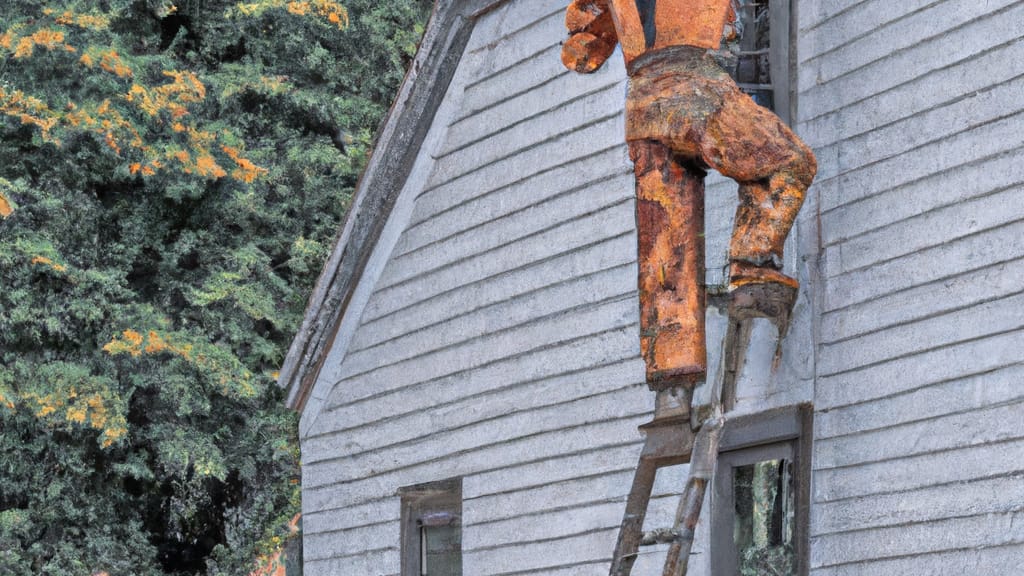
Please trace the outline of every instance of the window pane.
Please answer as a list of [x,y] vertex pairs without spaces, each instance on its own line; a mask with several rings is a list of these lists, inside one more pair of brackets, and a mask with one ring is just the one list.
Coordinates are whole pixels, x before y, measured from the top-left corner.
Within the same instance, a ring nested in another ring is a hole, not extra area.
[[420,573],[425,576],[461,576],[461,528],[457,526],[425,526],[421,528],[423,537],[423,560],[425,564]]
[[732,0],[737,19],[731,25],[732,34],[728,36],[723,46],[724,50],[720,57],[724,68],[730,73],[744,91],[750,95],[758,104],[768,108],[773,108],[773,81],[770,65],[770,52],[771,20],[768,0]]
[[794,503],[791,462],[781,459],[764,461],[734,468],[733,487],[735,509],[733,538],[738,555],[740,576],[795,576],[793,539]]
[[406,576],[462,576],[461,565],[461,537],[462,481],[458,478],[425,483],[400,489],[402,505],[401,575]]

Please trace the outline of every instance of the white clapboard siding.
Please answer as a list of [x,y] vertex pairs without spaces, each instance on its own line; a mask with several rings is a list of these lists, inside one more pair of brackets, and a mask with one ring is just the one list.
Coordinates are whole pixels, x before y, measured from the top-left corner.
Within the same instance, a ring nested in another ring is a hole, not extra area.
[[[398,572],[399,487],[455,476],[463,477],[464,573],[473,575],[526,574],[596,574],[606,572],[642,442],[637,426],[649,418],[654,399],[644,384],[644,365],[639,356],[633,178],[621,132],[625,77],[620,55],[595,75],[582,76],[565,71],[558,60],[564,5],[546,1],[508,2],[479,19],[453,84],[460,104],[434,124],[445,129],[434,150],[422,150],[433,162],[409,212],[409,220],[387,257],[344,353],[332,352],[319,377],[332,385],[317,419],[306,427],[302,443],[307,574],[394,574]],[[736,184],[714,176],[708,182],[709,266],[725,265]],[[676,466],[659,474],[648,524],[668,525],[686,468]],[[634,575],[659,575],[664,547],[644,551]],[[694,554],[706,558],[706,537],[701,530]],[[696,561],[694,576],[707,574]]]
[[960,99],[969,98],[1015,79],[1019,74],[1011,67],[1002,67],[1002,63],[1019,58],[1024,47],[1024,41],[1018,39],[967,58],[946,68],[931,71],[909,82],[878,93],[866,99],[817,118],[800,120],[800,133],[815,147],[824,147],[871,131],[878,128],[928,111]]
[[819,324],[816,372],[811,561],[812,576],[954,574],[1021,574],[1024,450],[1024,366],[1020,352],[1024,339],[1020,278],[1024,277],[1022,150],[1024,146],[1024,42],[1015,23],[1024,20],[1024,3],[1017,1],[916,0],[895,3],[878,0],[815,2],[799,1],[798,129],[831,165],[815,185],[821,223]]
[[[1017,24],[1024,15],[1024,6],[1015,3],[1005,10],[990,10],[964,24],[921,42],[893,51],[886,57],[831,80],[814,84],[800,93],[800,116],[810,119],[817,117],[870,97],[877,92],[889,89],[911,81],[922,75],[959,63],[1004,43],[1017,41],[1020,37]],[[931,21],[924,21],[919,25],[930,27]],[[828,37],[816,31],[815,37]],[[883,5],[883,1],[877,0],[876,4]],[[947,5],[957,0],[947,0]]]
[[[360,344],[358,350],[421,330],[428,329],[442,322],[455,320],[457,317],[483,311],[486,307],[513,306],[516,298],[529,298],[538,291],[552,288],[570,281],[624,265],[632,265],[635,269],[635,254],[636,239],[634,231],[627,231],[610,238],[602,238],[572,251],[559,251],[543,259],[503,271],[493,279],[467,284],[406,306],[389,315],[365,321],[354,339]],[[396,324],[391,316],[405,316],[406,322]],[[458,304],[462,304],[469,310],[457,310]]]
[[1016,544],[1008,544],[973,549],[969,548],[956,549],[950,551],[916,554],[879,560],[867,560],[862,562],[817,569],[814,572],[815,576],[853,576],[883,574],[915,575],[974,574],[984,574],[1001,575],[1018,574],[1024,571],[1024,545]]
[[[337,431],[372,425],[381,421],[430,408],[445,413],[460,400],[476,401],[486,394],[520,386],[546,386],[546,382],[555,379],[585,378],[591,369],[599,369],[614,363],[629,361],[636,376],[632,381],[641,381],[642,366],[637,366],[639,352],[635,337],[636,325],[630,325],[583,336],[533,349],[525,353],[439,379],[385,391],[357,402],[339,404],[329,408],[330,420],[338,423],[332,426],[329,422],[311,428],[312,438]],[[367,407],[368,402],[374,402],[372,408]]]
[[[421,150],[415,180],[406,184],[388,241],[374,251],[358,305],[349,309],[350,334],[322,367],[316,416],[304,422],[302,443],[305,570],[310,575],[399,575],[400,488],[451,477],[463,478],[463,573],[474,576],[584,576],[605,575],[642,441],[637,426],[649,419],[653,403],[639,355],[633,179],[623,136],[624,72],[620,53],[592,76],[567,72],[559,62],[565,0],[517,0],[498,4],[478,17],[446,99]],[[739,380],[738,412],[814,402],[810,564],[812,576],[1024,573],[1024,358],[1024,212],[1024,42],[1020,34],[1024,2],[1012,0],[795,0],[796,130],[815,150],[820,171],[786,250],[786,266],[803,284],[780,366],[773,367],[775,329],[760,321]],[[707,279],[722,281],[736,200],[736,184],[712,173],[706,182]],[[684,465],[660,472],[646,527],[668,524],[686,471]],[[709,365],[715,374],[725,317],[709,310]],[[664,546],[642,551],[633,575],[660,575]],[[708,533],[700,524],[690,574],[708,576]]]
[[629,171],[624,166],[621,143],[617,143],[609,148],[526,178],[506,187],[497,189],[415,223],[407,229],[395,250],[395,258],[468,234],[493,221],[511,214],[519,214],[559,200],[565,196],[574,195],[598,182]]
[[[1009,296],[1001,297],[959,310],[948,312],[942,315],[900,325],[832,344],[822,346],[819,357],[819,375],[832,376],[847,371],[861,369],[869,365],[882,363],[888,360],[978,339],[994,333],[1013,332],[1024,328],[1024,293],[1019,291]],[[979,318],[986,318],[988,322],[978,322]]]
[[816,30],[822,40],[815,48],[815,53],[809,53],[801,61],[802,71],[799,88],[806,89],[815,83],[828,82],[872,63],[889,57],[893,53],[946,34],[950,31],[1015,3],[1015,0],[1000,0],[983,4],[973,0],[910,0],[896,4],[881,0],[860,3],[857,8],[827,22]]
[[837,534],[817,539],[811,553],[811,566],[816,567],[832,566],[885,558],[905,556],[909,554],[920,555],[954,549],[967,549],[988,546],[1001,546],[1018,543],[1024,540],[1024,511],[1016,511],[982,514],[958,518],[949,518],[922,523],[893,527],[878,528],[861,532]]
[[[986,446],[974,446],[905,457],[899,459],[840,468],[815,471],[814,504],[862,497],[866,502],[876,495],[902,494],[907,497],[907,506],[912,505],[914,491],[932,486],[959,485],[978,479],[1020,475],[1020,458],[1024,451],[1024,443],[1020,439]],[[1013,509],[1018,503],[1004,502],[1004,509]],[[835,519],[838,528],[843,526],[843,519]],[[993,452],[998,452],[999,458],[993,457]],[[920,506],[926,505],[925,501],[919,501]],[[811,529],[815,532],[821,532],[815,528]]]
[[1006,501],[1024,501],[1024,475],[1015,475],[976,479],[961,483],[930,486],[908,492],[881,494],[815,503],[812,510],[818,532],[815,536],[843,532],[853,532],[883,527],[900,526],[934,521],[946,518],[968,517],[974,515],[996,513],[1006,510]]
[[922,421],[951,413],[947,403],[950,398],[957,398],[956,410],[967,412],[1018,402],[1024,399],[1024,388],[1019,383],[1024,381],[1024,363],[1018,363],[968,377],[963,377],[882,398],[835,408],[818,414],[815,422],[817,438],[822,439],[851,435],[912,422]]

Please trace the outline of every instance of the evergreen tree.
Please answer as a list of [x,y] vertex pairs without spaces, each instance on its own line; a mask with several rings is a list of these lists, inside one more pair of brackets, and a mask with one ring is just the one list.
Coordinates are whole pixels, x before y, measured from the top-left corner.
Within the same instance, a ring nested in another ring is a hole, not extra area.
[[248,574],[257,556],[276,548],[298,506],[296,416],[285,409],[274,379],[345,209],[377,128],[415,51],[430,6],[428,1],[320,0],[8,0],[0,14],[0,573],[7,575]]

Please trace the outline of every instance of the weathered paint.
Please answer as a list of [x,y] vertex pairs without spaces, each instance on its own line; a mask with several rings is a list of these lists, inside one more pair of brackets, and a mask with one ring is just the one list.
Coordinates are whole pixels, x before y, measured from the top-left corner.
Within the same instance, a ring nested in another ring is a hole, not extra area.
[[[367,273],[358,282],[374,295],[367,306],[354,297],[344,315],[364,319],[351,339],[337,338],[323,369],[332,392],[318,418],[311,401],[303,441],[306,575],[398,574],[399,487],[459,475],[465,479],[464,573],[476,575],[574,576],[607,572],[643,439],[635,426],[650,419],[654,395],[645,393],[638,341],[632,171],[622,137],[625,70],[617,53],[591,77],[564,73],[557,56],[567,0],[514,0],[483,14],[460,66],[470,88],[449,91],[433,125],[448,135],[413,147],[437,172],[437,189],[423,194],[395,249],[385,238],[365,245],[386,270],[381,283]],[[1024,447],[1018,413],[1024,406],[1020,278],[1024,277],[1024,226],[1017,207],[1024,170],[1023,100],[1024,42],[1019,41],[1024,5],[1014,0],[796,1],[799,100],[792,116],[800,136],[815,148],[821,171],[786,248],[786,272],[800,278],[802,289],[779,370],[769,371],[776,330],[756,321],[746,364],[726,361],[738,374],[737,413],[814,401],[814,495],[809,526],[811,576],[916,576],[930,573],[1021,574],[1024,549],[1016,503],[1024,501]],[[706,181],[708,281],[727,261],[737,185],[710,172]],[[670,525],[687,470],[680,466],[659,469],[646,517],[650,527]],[[711,575],[706,527],[698,528],[690,574]],[[661,575],[664,551],[639,555],[633,576]],[[712,343],[721,341],[725,316],[711,308],[707,328]],[[617,297],[628,299],[592,312],[586,306]],[[709,348],[709,378],[714,377],[720,351]],[[619,198],[608,218],[586,218]],[[556,236],[529,236],[559,223]],[[379,152],[406,144],[383,139]],[[418,86],[426,91],[433,77],[421,76]],[[487,262],[488,274],[466,274]],[[357,251],[351,240],[336,251]],[[424,187],[406,186],[413,197]]]
[[[648,383],[656,389],[672,384],[698,382],[706,373],[703,219],[703,180],[706,169],[711,168],[741,184],[730,250],[730,290],[749,284],[771,284],[784,286],[785,300],[792,304],[799,283],[780,272],[784,244],[816,172],[816,157],[779,118],[744,94],[706,52],[719,44],[726,19],[735,17],[728,0],[705,0],[694,2],[643,0],[576,0],[567,8],[566,25],[571,37],[562,50],[563,63],[572,71],[593,72],[608,58],[615,33],[622,44],[630,77],[626,108],[626,137],[635,166],[640,269],[641,347],[647,366]],[[744,305],[761,314],[765,307],[755,302]],[[783,333],[788,310],[776,319]]]
[[739,182],[739,199],[729,259],[775,270],[781,266],[783,246],[816,171],[815,155],[773,113],[755,103],[702,51],[685,46],[651,53],[633,64],[626,107],[626,141],[651,140],[663,143],[686,162],[699,167],[709,167]]
[[703,210],[704,172],[681,165],[668,147],[654,141],[637,141],[630,144],[630,154],[634,164],[637,187],[637,207],[641,345],[641,352],[646,362],[648,383],[657,388],[676,383],[690,383],[703,378],[706,372]]
[[566,11],[565,26],[572,36],[563,44],[562,55],[563,64],[571,70],[583,73],[592,72],[601,66],[614,51],[617,41],[617,35],[611,13],[605,0],[575,0]]
[[[566,65],[571,69],[586,73],[597,68],[612,52],[605,53],[608,38],[613,48],[616,39],[621,44],[627,66],[647,51],[682,45],[711,49],[718,48],[726,25],[736,19],[730,0],[609,0],[575,0],[567,7],[566,26],[572,36],[566,45],[570,54],[579,55],[580,44],[590,44],[591,40],[580,35],[591,35],[602,40],[598,49],[588,57],[568,58]],[[577,63],[587,61],[583,70]],[[614,23],[613,37],[608,33]]]

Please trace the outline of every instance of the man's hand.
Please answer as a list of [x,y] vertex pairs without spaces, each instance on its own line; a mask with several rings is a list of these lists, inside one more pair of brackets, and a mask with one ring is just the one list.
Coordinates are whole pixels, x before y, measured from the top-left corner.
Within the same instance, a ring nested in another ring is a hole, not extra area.
[[565,25],[571,36],[562,46],[562,62],[568,69],[582,73],[589,73],[598,69],[613,53],[617,42],[617,38],[612,17],[606,0],[575,0],[567,7]]

